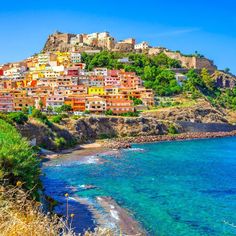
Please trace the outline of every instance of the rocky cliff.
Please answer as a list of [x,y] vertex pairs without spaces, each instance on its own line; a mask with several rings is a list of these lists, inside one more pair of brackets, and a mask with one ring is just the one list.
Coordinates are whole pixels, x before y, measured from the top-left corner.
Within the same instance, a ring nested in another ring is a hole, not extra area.
[[156,111],[148,112],[143,113],[143,117],[151,117],[155,118],[159,120],[166,120],[175,122],[180,121],[187,121],[201,123],[226,123],[228,122],[226,118],[225,119],[226,114],[223,111],[217,110],[208,104],[206,103],[202,103],[204,104],[199,104],[194,106],[188,107],[182,107],[166,108],[160,109]]
[[73,134],[64,127],[63,126],[53,125],[49,127],[41,122],[38,121],[33,119],[30,119],[26,124],[22,125],[17,125],[16,127],[22,135],[22,136],[27,138],[33,145],[35,145],[51,150],[58,150],[71,147],[72,146],[77,143],[77,141]]
[[163,134],[167,133],[168,126],[168,122],[164,123],[154,118],[134,118],[112,117],[90,117],[84,118],[78,120],[75,125],[76,132],[75,135],[80,142],[85,142],[89,140],[94,140],[100,138],[122,137],[129,136],[142,136]]
[[79,143],[81,144],[100,139],[116,137],[141,136],[168,134],[167,133],[169,122],[161,122],[154,118],[134,118],[112,117],[84,117],[86,118],[81,118],[76,121],[71,119],[67,119],[60,125],[52,125],[52,127],[48,127],[40,122],[30,119],[30,121],[23,125],[18,125],[17,127],[21,134],[28,139],[33,142],[37,145],[51,150],[58,150],[70,147],[74,144]]
[[57,32],[56,33],[49,35],[47,40],[44,46],[43,51],[44,52],[49,52],[60,51],[65,52],[70,51],[72,50],[72,46],[70,43],[70,39],[76,35],[72,34],[66,33]]

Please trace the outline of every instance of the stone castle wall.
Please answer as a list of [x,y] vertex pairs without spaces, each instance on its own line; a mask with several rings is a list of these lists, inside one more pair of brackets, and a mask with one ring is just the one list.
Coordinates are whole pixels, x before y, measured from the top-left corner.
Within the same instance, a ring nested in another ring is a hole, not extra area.
[[204,58],[200,58],[193,56],[185,56],[180,53],[181,52],[176,52],[170,51],[164,48],[150,48],[149,51],[149,55],[156,55],[163,52],[164,53],[169,57],[173,59],[175,59],[181,61],[182,66],[191,69],[189,68],[200,69],[205,68],[212,72],[213,70],[214,72],[217,68],[211,60]]

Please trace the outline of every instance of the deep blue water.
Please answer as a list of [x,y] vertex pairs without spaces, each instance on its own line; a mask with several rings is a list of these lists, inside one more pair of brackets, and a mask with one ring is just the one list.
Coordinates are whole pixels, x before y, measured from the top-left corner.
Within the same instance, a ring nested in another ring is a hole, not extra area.
[[[100,156],[107,161],[101,164],[93,163],[85,163],[70,158],[49,162],[50,166],[45,166],[44,171],[46,175],[43,179],[47,193],[62,201],[66,192],[88,198],[92,201],[98,196],[111,196],[118,204],[132,212],[133,215],[149,233],[149,235],[170,236],[196,236],[200,235],[223,236],[236,235],[236,137],[226,138],[168,142],[134,145],[134,149],[122,151],[118,157],[110,156]],[[95,227],[94,223],[91,219],[91,215],[85,207],[77,207],[76,203],[72,202],[71,211],[75,211],[79,218],[79,231],[87,227]],[[85,184],[97,185],[98,189],[83,190],[78,187]],[[63,206],[58,206],[57,210],[62,212]]]

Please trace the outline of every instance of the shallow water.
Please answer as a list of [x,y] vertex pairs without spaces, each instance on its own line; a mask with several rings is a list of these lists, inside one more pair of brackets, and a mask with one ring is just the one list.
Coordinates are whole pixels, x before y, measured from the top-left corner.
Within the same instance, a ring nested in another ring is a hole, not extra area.
[[[64,195],[67,191],[72,195],[77,195],[81,197],[86,197],[88,201],[95,202],[95,196],[110,196],[121,206],[129,210],[147,231],[149,235],[178,236],[195,236],[200,235],[223,236],[236,235],[236,137],[226,138],[169,142],[133,145],[133,149],[123,151],[115,157],[111,156],[100,156],[104,161],[98,161],[96,156],[90,157],[88,162],[65,159],[51,161],[48,166],[42,168],[47,175],[43,179],[47,193],[64,203]],[[77,207],[78,202],[72,202],[69,210],[77,215],[76,224],[78,233],[88,227],[94,228],[95,224],[91,218],[91,213],[84,207]],[[87,190],[80,187],[86,185],[93,185],[98,187]],[[63,212],[65,204],[56,208],[58,212]]]

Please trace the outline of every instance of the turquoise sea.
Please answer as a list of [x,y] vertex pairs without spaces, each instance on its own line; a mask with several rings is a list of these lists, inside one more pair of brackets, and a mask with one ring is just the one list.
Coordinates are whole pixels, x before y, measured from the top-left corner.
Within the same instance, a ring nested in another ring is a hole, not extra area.
[[[122,207],[128,209],[136,220],[140,222],[149,235],[168,236],[196,236],[200,235],[221,236],[236,235],[236,137],[225,138],[168,142],[145,144],[134,144],[130,150],[123,150],[119,153],[99,156],[100,162],[97,157],[90,157],[88,161],[78,160],[74,157],[51,161],[42,168],[46,175],[43,179],[46,193],[57,199],[61,204],[55,210],[60,213],[64,212],[65,200],[64,195],[67,191],[71,195],[83,197],[94,203],[96,196],[110,196]],[[70,203],[70,211],[76,214],[75,225],[77,232],[82,232],[84,228],[92,228],[96,225],[89,210],[85,207],[72,199]],[[98,188],[88,190],[81,188],[85,185],[93,185]]]

